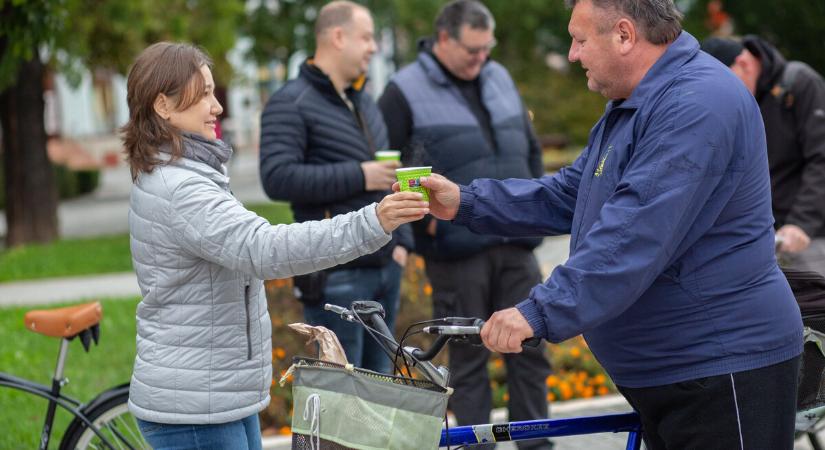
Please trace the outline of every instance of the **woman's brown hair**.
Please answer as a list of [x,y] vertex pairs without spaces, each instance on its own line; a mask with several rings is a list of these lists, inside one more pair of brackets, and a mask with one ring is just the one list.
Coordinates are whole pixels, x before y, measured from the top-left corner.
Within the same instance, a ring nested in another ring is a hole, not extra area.
[[129,72],[127,83],[127,101],[129,109],[129,121],[122,129],[124,146],[133,181],[135,181],[141,172],[151,173],[155,166],[162,163],[157,157],[157,148],[162,145],[171,144],[173,161],[182,155],[181,135],[179,131],[155,112],[154,103],[159,94],[163,94],[172,100],[174,108],[179,111],[189,108],[202,98],[206,83],[200,70],[203,65],[211,66],[211,60],[203,51],[192,45],[177,43],[161,42],[152,45],[141,52]]

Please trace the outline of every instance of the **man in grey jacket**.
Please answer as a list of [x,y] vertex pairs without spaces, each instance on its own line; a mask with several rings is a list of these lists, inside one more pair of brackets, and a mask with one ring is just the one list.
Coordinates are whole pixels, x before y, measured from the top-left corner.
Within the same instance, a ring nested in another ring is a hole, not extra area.
[[[493,17],[485,6],[476,1],[458,0],[445,5],[435,20],[436,38],[422,41],[417,61],[400,70],[391,80],[378,102],[389,128],[391,146],[402,150],[405,163],[413,165],[432,165],[433,171],[465,183],[476,178],[529,178],[542,176],[541,151],[516,86],[505,68],[488,57],[495,43]],[[428,218],[413,225],[416,251],[425,257],[427,274],[433,289],[433,310],[436,317],[452,316],[489,317],[494,311],[515,305],[541,280],[541,272],[532,250],[541,242],[541,238],[508,238],[491,235],[480,236],[450,222]],[[455,391],[449,402],[459,424],[488,423],[492,398],[487,370],[488,352],[482,347],[450,343],[449,359]],[[506,355],[509,416],[511,420],[529,420],[547,417],[545,377],[549,376],[550,368],[541,348],[528,348],[520,355]],[[547,448],[547,442],[521,442],[520,448]]]

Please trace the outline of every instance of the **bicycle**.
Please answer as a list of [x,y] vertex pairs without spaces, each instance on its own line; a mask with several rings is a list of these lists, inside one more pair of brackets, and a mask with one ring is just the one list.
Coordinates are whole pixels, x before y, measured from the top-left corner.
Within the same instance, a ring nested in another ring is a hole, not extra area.
[[150,448],[141,435],[135,420],[128,411],[129,384],[125,383],[99,393],[93,400],[85,404],[61,393],[61,389],[69,382],[64,376],[64,370],[71,341],[78,337],[87,353],[92,343],[99,342],[99,323],[102,317],[102,308],[98,301],[69,307],[44,310],[33,310],[26,313],[24,320],[28,330],[47,336],[60,338],[60,345],[51,387],[0,371],[0,386],[18,390],[47,399],[48,406],[40,438],[39,449],[46,450],[50,441],[55,413],[58,405],[75,416],[66,429],[59,447],[61,450],[106,448],[111,449],[146,449]]
[[[372,338],[378,342],[391,358],[395,356],[396,368],[400,359],[408,368],[415,368],[432,383],[447,388],[449,380],[449,370],[442,366],[436,367],[430,362],[451,339],[481,346],[479,334],[485,321],[475,318],[450,317],[421,322],[411,325],[399,344],[383,320],[384,312],[379,303],[371,301],[354,301],[349,309],[326,303],[325,309],[336,313],[344,320],[360,324]],[[642,429],[639,415],[633,411],[625,413],[567,418],[470,425],[442,429],[439,447],[462,446],[500,442],[612,432],[628,432],[626,450],[640,450],[642,443]],[[403,345],[406,338],[415,333],[427,333],[438,336],[428,350]],[[423,326],[420,330],[409,332],[415,326]],[[530,345],[538,340],[527,340],[524,345]]]

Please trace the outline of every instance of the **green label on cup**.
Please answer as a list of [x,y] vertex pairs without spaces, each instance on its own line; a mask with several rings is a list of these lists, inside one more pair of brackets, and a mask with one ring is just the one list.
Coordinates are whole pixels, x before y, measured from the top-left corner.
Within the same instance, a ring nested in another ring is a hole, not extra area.
[[380,150],[375,152],[375,160],[382,161],[400,161],[401,152],[397,150]]
[[431,173],[431,166],[424,167],[413,167],[396,169],[396,176],[400,186],[400,191],[410,191],[422,193],[424,201],[429,201],[429,190],[421,186],[420,179],[422,177],[429,176]]

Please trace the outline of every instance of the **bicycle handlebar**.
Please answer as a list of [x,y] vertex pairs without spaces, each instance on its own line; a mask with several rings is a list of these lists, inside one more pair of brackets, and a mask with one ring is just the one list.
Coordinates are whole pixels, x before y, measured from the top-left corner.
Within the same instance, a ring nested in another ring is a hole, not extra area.
[[[480,345],[481,341],[479,335],[485,323],[483,319],[474,319],[473,325],[439,325],[424,327],[422,331],[426,333],[444,336],[456,336],[460,338],[465,339],[470,343]],[[523,341],[522,346],[536,347],[541,342],[541,338],[533,337]]]
[[[481,345],[480,333],[485,321],[477,318],[453,317],[448,317],[431,321],[437,324],[425,327],[421,331],[430,334],[439,335],[428,350],[423,350],[413,347],[407,347],[401,348],[384,321],[384,310],[380,303],[372,301],[356,301],[351,304],[351,309],[331,304],[325,304],[324,309],[339,315],[342,319],[351,322],[370,324],[374,327],[376,332],[374,336],[384,348],[393,354],[402,355],[407,361],[420,370],[431,381],[446,388],[448,380],[448,371],[444,368],[437,368],[430,362],[443,348],[451,340],[457,340],[474,345]],[[535,337],[524,341],[523,345],[536,347],[542,339]]]

